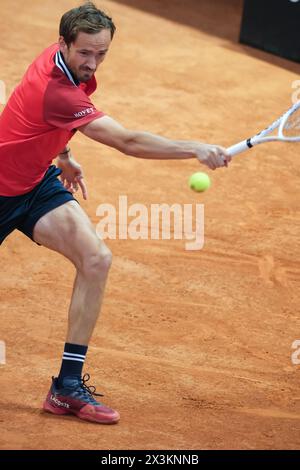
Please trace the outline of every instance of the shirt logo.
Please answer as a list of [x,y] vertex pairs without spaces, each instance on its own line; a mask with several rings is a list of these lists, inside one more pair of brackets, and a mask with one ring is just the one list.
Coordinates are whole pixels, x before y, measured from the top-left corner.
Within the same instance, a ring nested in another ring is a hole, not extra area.
[[94,110],[91,106],[90,108],[88,108],[79,112],[75,113],[74,114],[74,115],[76,118],[83,117],[89,114],[91,114],[95,111]]

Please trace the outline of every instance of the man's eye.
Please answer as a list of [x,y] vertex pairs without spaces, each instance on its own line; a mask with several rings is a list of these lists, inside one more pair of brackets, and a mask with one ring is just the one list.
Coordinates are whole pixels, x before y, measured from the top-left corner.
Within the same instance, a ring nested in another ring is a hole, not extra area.
[[89,54],[86,52],[80,52],[81,55],[86,56]]

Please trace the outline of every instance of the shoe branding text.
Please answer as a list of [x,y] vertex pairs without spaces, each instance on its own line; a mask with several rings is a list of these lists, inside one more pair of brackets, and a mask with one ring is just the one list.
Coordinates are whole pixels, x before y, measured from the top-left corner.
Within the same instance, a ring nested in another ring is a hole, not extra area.
[[52,393],[50,398],[56,405],[67,408],[70,408],[70,405],[67,403],[62,402],[56,398]]

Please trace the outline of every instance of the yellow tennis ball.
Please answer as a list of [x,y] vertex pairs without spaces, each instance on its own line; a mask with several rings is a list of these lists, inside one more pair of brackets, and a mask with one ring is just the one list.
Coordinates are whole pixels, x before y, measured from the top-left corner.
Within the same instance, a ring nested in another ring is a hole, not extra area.
[[206,190],[210,187],[211,182],[209,177],[206,173],[202,172],[197,172],[193,174],[192,174],[189,179],[189,187],[193,190],[197,192],[202,192]]

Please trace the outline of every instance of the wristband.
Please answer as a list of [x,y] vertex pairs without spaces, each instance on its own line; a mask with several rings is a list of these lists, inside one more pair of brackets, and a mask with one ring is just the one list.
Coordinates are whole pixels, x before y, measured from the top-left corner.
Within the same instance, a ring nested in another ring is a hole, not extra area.
[[59,155],[61,155],[68,154],[70,151],[70,149],[65,150],[64,152],[60,152]]

